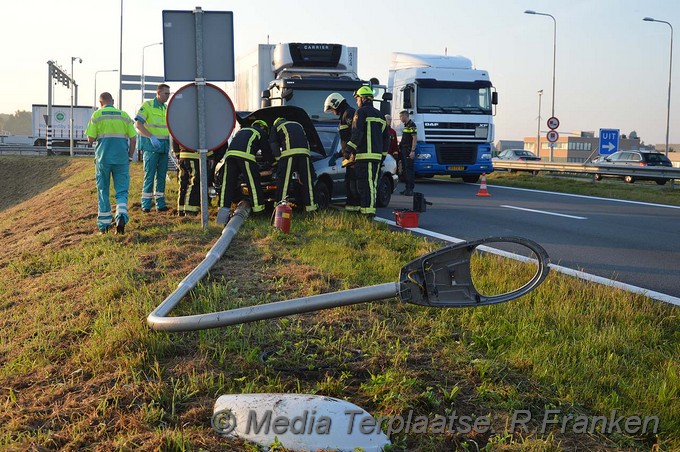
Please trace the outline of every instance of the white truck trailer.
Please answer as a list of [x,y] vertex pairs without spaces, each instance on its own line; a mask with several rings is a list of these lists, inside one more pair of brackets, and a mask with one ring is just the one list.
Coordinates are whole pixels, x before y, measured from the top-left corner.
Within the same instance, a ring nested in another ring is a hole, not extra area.
[[[257,50],[237,59],[234,98],[235,108],[240,111],[251,112],[265,106],[293,105],[304,109],[314,121],[337,121],[336,116],[324,113],[323,106],[326,97],[333,92],[340,92],[351,104],[353,92],[362,85],[371,85],[371,81],[362,81],[357,75],[357,48],[338,44],[312,43],[281,43],[279,44],[260,44]],[[380,88],[376,88],[376,99],[382,99]]]
[[388,90],[393,95],[392,116],[397,131],[400,111],[407,110],[418,130],[416,152],[414,164],[416,176],[429,177],[436,175],[448,175],[461,178],[467,182],[476,182],[482,173],[492,173],[492,143],[494,139],[493,109],[497,102],[497,94],[491,82],[487,71],[473,68],[470,60],[464,57],[416,54],[398,52],[392,54],[389,73]]
[[[52,105],[52,116],[51,120],[52,128],[52,145],[56,147],[70,147],[70,129],[71,107],[68,105]],[[85,132],[89,121],[96,108],[89,106],[73,106],[73,113],[74,122],[73,127],[73,134],[74,146],[88,146],[88,141]],[[43,104],[32,104],[32,131],[34,142],[34,146],[46,146],[48,109],[47,105]]]

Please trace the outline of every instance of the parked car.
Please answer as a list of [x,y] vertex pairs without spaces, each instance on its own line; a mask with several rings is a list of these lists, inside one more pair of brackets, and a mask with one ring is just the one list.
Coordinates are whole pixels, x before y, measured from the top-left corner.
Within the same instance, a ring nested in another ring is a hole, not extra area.
[[[281,117],[298,122],[303,125],[310,145],[310,155],[316,177],[314,192],[315,201],[322,209],[327,207],[333,202],[345,202],[346,198],[345,187],[345,169],[342,165],[341,143],[336,123],[322,122],[313,122],[304,110],[298,107],[290,106],[277,106],[263,108],[249,114],[245,117],[237,116],[237,120],[241,126],[246,126],[258,119],[264,120],[271,125],[277,117]],[[377,201],[377,207],[385,207],[389,204],[393,192],[398,182],[397,169],[397,163],[392,156],[387,155],[382,165],[382,170],[378,184]],[[260,171],[265,202],[272,203],[275,199],[275,193],[277,184],[275,172],[267,162],[261,162]],[[216,177],[216,183],[220,183],[220,178]]]
[[495,157],[491,160],[503,160],[526,161],[541,161],[541,158],[537,156],[532,152],[527,150],[521,149],[506,149],[500,153]]
[[[627,151],[619,151],[612,154],[597,162],[592,163],[602,167],[618,166],[629,167],[673,167],[672,163],[663,153],[633,150]],[[630,175],[620,176],[614,175],[610,176],[602,173],[595,173],[595,179],[600,180],[604,177],[615,177],[622,178],[627,183],[633,183],[637,180],[648,180],[655,181],[658,185],[663,185],[667,183],[668,179],[659,177],[645,176],[634,176]]]

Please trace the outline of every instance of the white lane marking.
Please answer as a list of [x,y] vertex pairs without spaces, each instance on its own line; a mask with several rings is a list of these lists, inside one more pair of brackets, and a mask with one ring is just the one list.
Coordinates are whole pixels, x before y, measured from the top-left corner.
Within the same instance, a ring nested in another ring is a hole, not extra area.
[[[552,270],[584,280],[616,288],[633,293],[638,294],[660,301],[680,306],[680,298],[632,285],[613,280],[554,264],[548,264]],[[420,228],[408,228],[407,230],[435,238],[453,243],[460,243],[466,240],[457,238]],[[396,227],[396,221],[375,217],[376,220]]]
[[499,207],[503,207],[518,210],[530,212],[543,214],[563,217],[581,220],[588,219],[585,217],[576,216],[558,213],[539,210],[524,208],[514,206],[506,205],[502,205]]
[[[520,191],[524,191],[550,194],[554,195],[572,197],[614,202],[632,204],[648,206],[659,207],[674,209],[680,209],[680,206],[636,201],[618,199],[584,195],[573,194],[548,191],[505,186],[497,185],[488,185],[488,187]],[[475,186],[480,184],[471,184]]]

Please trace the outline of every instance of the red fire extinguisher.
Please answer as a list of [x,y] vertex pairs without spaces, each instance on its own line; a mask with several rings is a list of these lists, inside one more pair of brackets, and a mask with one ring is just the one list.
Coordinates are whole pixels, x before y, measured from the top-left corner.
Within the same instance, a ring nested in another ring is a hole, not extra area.
[[276,205],[274,212],[274,227],[280,230],[285,234],[288,234],[290,230],[292,215],[292,209],[287,202],[283,201]]

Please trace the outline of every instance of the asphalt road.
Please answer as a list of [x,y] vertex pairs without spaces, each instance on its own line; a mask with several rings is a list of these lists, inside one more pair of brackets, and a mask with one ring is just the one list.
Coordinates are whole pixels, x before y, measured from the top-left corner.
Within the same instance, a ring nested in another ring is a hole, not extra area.
[[[478,197],[479,185],[443,180],[422,181],[418,180],[415,191],[423,193],[428,201],[434,203],[419,217],[419,227],[442,234],[465,240],[470,240],[493,236],[520,236],[536,241],[549,252],[551,263],[680,298],[680,207],[620,201],[494,186],[488,186],[490,197]],[[388,208],[378,209],[378,216],[394,220],[393,209],[412,207],[412,198],[397,194],[404,187],[400,183]]]

